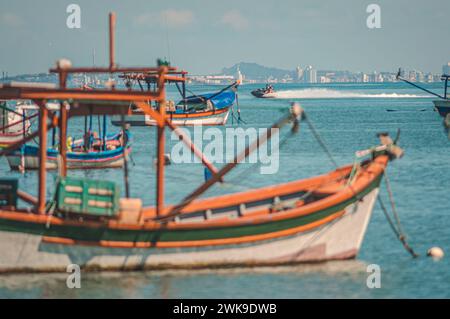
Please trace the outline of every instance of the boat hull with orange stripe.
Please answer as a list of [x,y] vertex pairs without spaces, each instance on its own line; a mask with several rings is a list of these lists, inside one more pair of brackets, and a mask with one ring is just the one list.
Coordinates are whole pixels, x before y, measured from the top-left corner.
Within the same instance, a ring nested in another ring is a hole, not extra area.
[[165,269],[273,265],[355,258],[359,250],[378,194],[379,184],[388,161],[387,155],[383,155],[364,163],[355,175],[351,174],[353,166],[346,166],[325,175],[245,192],[195,201],[186,207],[181,215],[165,223],[154,220],[154,208],[143,208],[136,222],[120,220],[94,221],[64,218],[60,216],[39,215],[16,211],[0,210],[0,272],[39,271],[65,271],[68,264],[77,264],[86,269],[100,270]]
[[[229,117],[230,107],[221,109],[191,113],[168,113],[167,116],[173,124],[178,126],[207,125],[225,125]],[[125,122],[133,126],[156,126],[157,122],[151,117],[141,112],[134,112],[134,114],[125,117]],[[112,116],[111,123],[118,126],[122,125],[122,120],[120,116]]]

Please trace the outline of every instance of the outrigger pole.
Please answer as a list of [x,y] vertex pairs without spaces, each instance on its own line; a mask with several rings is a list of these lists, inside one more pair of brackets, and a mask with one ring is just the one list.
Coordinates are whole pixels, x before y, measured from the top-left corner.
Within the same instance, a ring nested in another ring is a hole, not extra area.
[[[438,97],[442,99],[446,99],[447,91],[447,85],[448,77],[450,76],[447,76],[445,91],[445,96],[442,96],[438,94],[420,86],[406,79],[401,76],[401,69],[400,67],[398,71],[395,79],[403,81],[413,86],[430,94]],[[445,77],[444,75],[443,77]]]

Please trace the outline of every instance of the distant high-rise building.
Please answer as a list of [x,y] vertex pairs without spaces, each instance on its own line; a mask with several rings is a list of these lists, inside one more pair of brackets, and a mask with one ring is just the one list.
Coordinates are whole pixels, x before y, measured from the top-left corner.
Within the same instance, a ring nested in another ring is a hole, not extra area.
[[424,72],[419,71],[417,72],[416,73],[416,81],[419,82],[425,82],[425,77],[423,73]]
[[446,75],[450,75],[450,62],[448,62],[446,66],[445,64],[442,68],[442,73]]
[[311,67],[313,66],[307,66],[304,72],[304,79],[306,83],[317,83],[317,72],[316,70]]
[[303,78],[304,73],[303,69],[299,66],[297,66],[296,71],[296,78],[297,82],[301,82]]
[[243,82],[244,77],[243,76],[240,70],[239,64],[237,67],[236,78],[236,80],[239,81],[240,84],[244,83]]
[[380,72],[378,75],[377,73],[376,82],[384,82],[384,79],[382,74]]
[[408,80],[412,82],[416,82],[416,71],[410,71],[408,76]]
[[367,74],[363,73],[362,74],[362,82],[365,83],[369,82],[369,76]]

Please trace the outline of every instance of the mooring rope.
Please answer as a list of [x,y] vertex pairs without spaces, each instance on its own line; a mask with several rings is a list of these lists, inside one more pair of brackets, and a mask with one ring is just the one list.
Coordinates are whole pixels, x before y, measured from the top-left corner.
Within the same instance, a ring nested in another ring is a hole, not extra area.
[[384,178],[386,186],[388,193],[392,211],[396,222],[397,224],[398,229],[400,233],[404,233],[400,221],[396,208],[396,206],[394,200],[393,195],[388,176],[384,170]]
[[326,154],[329,159],[335,167],[336,168],[338,168],[338,165],[331,153],[331,152],[325,143],[316,129],[312,123],[306,115],[305,111],[304,113],[303,111],[303,118],[307,123],[313,135]]
[[[388,191],[391,208],[395,219],[397,224],[397,228],[382,200],[380,194],[377,198],[381,208],[391,228],[407,252],[414,258],[420,257],[411,247],[406,240],[406,236],[403,231],[397,211],[395,207],[395,203],[393,200],[393,195],[390,186],[387,186],[387,191]],[[384,173],[385,181],[387,181],[385,185],[389,185],[389,182],[387,180],[387,175],[385,171]]]

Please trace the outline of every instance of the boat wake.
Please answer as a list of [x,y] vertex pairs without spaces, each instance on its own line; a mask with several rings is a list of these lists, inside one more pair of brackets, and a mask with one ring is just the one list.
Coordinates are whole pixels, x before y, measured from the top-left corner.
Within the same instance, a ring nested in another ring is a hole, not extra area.
[[313,89],[308,89],[288,90],[280,91],[273,93],[273,98],[284,99],[300,98],[303,99],[327,99],[350,98],[425,98],[430,97],[425,95],[408,94],[392,93],[363,93],[351,91],[347,91],[324,89],[315,88]]

